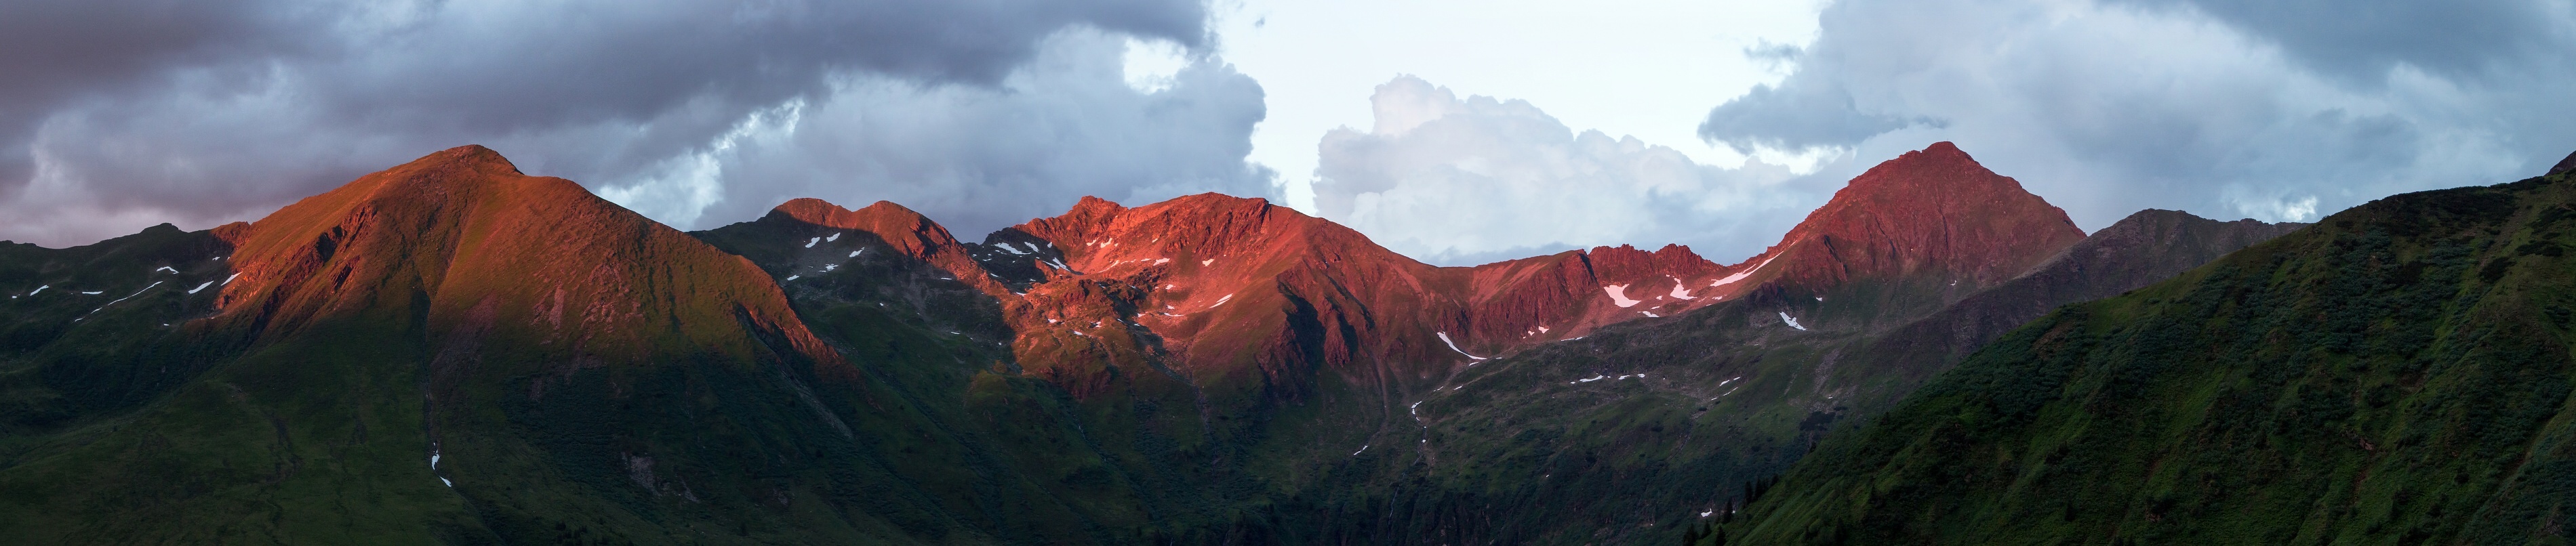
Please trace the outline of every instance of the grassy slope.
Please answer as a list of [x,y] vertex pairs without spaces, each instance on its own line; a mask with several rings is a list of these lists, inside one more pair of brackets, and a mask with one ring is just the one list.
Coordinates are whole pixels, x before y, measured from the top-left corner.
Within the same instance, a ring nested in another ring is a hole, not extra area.
[[1740,544],[2132,544],[2560,544],[2568,541],[2576,492],[2576,412],[2569,407],[2572,364],[2568,347],[2576,290],[2566,246],[2576,242],[2576,187],[2562,175],[2501,186],[2427,192],[2386,198],[2330,217],[2317,226],[2235,254],[2189,274],[2124,296],[2072,307],[2021,328],[1928,385],[1867,430],[1829,442],[1727,531]]

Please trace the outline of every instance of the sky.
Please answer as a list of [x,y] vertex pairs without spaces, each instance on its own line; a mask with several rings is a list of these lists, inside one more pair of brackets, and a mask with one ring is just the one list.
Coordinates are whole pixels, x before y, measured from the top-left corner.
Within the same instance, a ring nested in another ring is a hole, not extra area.
[[2305,222],[2389,194],[2532,177],[2576,149],[2576,0],[2335,1],[2101,0],[1607,0],[1599,2],[1352,0],[560,0],[17,0],[0,4],[0,238],[57,247],[85,244],[165,222],[192,230],[249,220],[367,173],[459,144],[487,144],[532,174],[567,177],[620,204],[682,230],[750,220],[786,199],[814,196],[855,208],[883,199],[918,209],[966,238],[1064,210],[1085,194],[1137,205],[1202,191],[1263,198],[1354,227],[1387,247],[1435,264],[1461,265],[1598,245],[1683,243],[1722,263],[1757,254],[1859,171],[1906,151],[1949,140],[2096,230],[2142,208],[2179,209],[2210,218]]

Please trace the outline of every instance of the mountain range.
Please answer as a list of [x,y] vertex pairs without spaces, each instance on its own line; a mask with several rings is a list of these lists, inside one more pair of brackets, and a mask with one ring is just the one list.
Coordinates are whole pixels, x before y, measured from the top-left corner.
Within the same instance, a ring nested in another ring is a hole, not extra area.
[[[2059,210],[1945,142],[1889,160],[1857,177],[1764,253],[1722,265],[1683,247],[1600,247],[1470,267],[1432,267],[1381,247],[1356,231],[1263,200],[1204,194],[1133,207],[1094,198],[967,243],[923,215],[885,201],[854,209],[814,199],[789,200],[758,219],[698,232],[678,232],[599,198],[569,180],[525,175],[496,152],[475,145],[439,152],[284,207],[260,220],[189,233],[169,226],[66,250],[0,243],[0,487],[0,536],[26,543],[259,542],[472,543],[1634,543],[1693,538],[1749,497],[1741,485],[1785,472],[1798,484],[1846,438],[1870,438],[1977,369],[2073,304],[2192,279],[2305,225],[2210,221],[2174,211],[2144,211],[2087,236]],[[1756,504],[1757,513],[1818,513]]]

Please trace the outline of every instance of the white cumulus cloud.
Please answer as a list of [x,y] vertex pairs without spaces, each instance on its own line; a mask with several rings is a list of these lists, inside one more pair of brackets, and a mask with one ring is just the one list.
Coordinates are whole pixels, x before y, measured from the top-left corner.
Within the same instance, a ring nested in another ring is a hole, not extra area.
[[1315,204],[1322,216],[1349,225],[1392,249],[1438,264],[1468,264],[1596,245],[1682,243],[1720,261],[1740,259],[1771,243],[1832,191],[1779,166],[1754,160],[1735,170],[1702,165],[1672,148],[1594,131],[1576,132],[1530,103],[1475,96],[1464,98],[1416,77],[1402,76],[1378,87],[1372,99],[1375,124],[1368,132],[1345,127],[1329,132],[1321,141]]

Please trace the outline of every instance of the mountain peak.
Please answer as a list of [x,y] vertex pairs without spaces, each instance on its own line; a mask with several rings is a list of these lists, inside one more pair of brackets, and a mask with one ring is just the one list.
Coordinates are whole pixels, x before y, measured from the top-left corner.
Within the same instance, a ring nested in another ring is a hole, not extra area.
[[2572,153],[2553,167],[2546,173],[2549,175],[2554,175],[2576,171],[2576,153]]
[[855,211],[821,199],[811,198],[797,198],[774,207],[772,213],[800,222],[834,228],[879,231],[883,228],[893,228],[900,231],[911,231],[936,224],[918,212],[898,204],[881,200]]
[[1930,192],[1934,195],[1905,195],[1897,197],[1949,197],[1955,194],[2025,193],[2016,180],[1993,173],[1950,141],[1936,142],[1922,150],[1905,152],[1896,158],[1883,162],[1851,180],[1845,189],[1837,193],[1834,202],[1843,202],[1849,193]]
[[2026,191],[2017,181],[1988,170],[1956,145],[1945,140],[1881,163],[1855,178],[1791,232],[1773,252],[1774,256],[1801,252],[1802,282],[1822,288],[1858,278],[1888,279],[1929,274],[1972,280],[1974,287],[2000,281],[2026,270],[2086,236],[2061,209]]
[[525,176],[496,152],[480,146],[464,146],[435,153],[286,206],[254,223],[228,225],[215,231],[236,249],[230,263],[239,278],[220,291],[218,320],[288,336],[308,325],[351,316],[423,316],[432,330],[481,331],[499,320],[544,325],[541,331],[571,358],[642,362],[674,345],[753,354],[770,350],[726,333],[749,328],[788,341],[793,350],[822,363],[839,360],[806,332],[774,284],[753,264],[596,196],[567,179]]
[[964,263],[964,254],[957,249],[962,245],[946,228],[916,211],[895,203],[880,200],[857,210],[848,209],[821,199],[799,198],[777,205],[766,220],[783,220],[834,230],[848,230],[870,233],[905,255],[951,266]]
[[479,171],[505,172],[511,174],[522,174],[511,161],[496,151],[481,145],[469,144],[448,149],[422,157],[411,162],[408,166],[452,165]]

